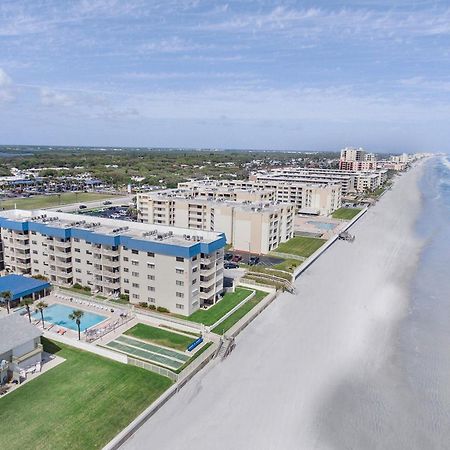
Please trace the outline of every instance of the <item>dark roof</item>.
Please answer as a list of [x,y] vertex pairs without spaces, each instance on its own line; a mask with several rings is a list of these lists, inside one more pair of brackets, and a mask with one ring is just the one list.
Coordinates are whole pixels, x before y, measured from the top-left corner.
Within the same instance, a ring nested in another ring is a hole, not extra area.
[[10,291],[12,295],[11,300],[15,300],[27,295],[40,291],[46,288],[50,287],[50,283],[46,281],[40,280],[34,278],[21,275],[14,274],[10,274],[2,277],[0,277],[0,292]]
[[0,354],[6,353],[12,349],[24,344],[42,335],[41,331],[33,325],[29,323],[27,319],[16,313],[13,313],[0,318]]

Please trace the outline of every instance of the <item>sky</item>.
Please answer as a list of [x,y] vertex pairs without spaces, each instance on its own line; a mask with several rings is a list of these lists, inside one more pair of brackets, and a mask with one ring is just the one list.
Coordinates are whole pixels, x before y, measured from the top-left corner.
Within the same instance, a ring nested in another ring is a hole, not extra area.
[[450,5],[449,1],[357,0],[345,2],[319,1],[112,0],[0,0],[0,144],[9,144],[223,148],[289,150],[338,150],[344,146],[362,146],[374,152],[433,151],[450,152]]

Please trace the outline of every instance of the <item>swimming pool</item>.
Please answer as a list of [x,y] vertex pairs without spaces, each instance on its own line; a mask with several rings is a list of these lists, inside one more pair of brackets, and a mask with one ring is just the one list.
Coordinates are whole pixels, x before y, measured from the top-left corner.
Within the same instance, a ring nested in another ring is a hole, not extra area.
[[334,229],[337,225],[337,224],[325,222],[313,221],[309,221],[306,223],[314,226],[319,229],[329,231]]
[[[76,331],[78,330],[77,326],[75,321],[69,319],[69,315],[75,310],[80,309],[76,307],[71,307],[60,304],[53,304],[44,309],[44,322],[48,322],[63,327]],[[108,317],[100,315],[81,309],[84,313],[83,317],[81,319],[81,323],[80,328],[82,332],[89,328],[94,326],[108,318]],[[33,318],[37,319],[41,319],[41,315],[39,311],[32,314]]]

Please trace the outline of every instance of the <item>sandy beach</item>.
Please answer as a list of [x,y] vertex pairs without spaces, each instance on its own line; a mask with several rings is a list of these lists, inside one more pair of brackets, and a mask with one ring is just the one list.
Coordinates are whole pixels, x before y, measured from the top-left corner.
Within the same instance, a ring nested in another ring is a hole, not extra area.
[[[343,413],[348,416],[345,423],[349,433],[358,426],[359,413],[365,403],[377,399],[364,397],[348,402],[343,386],[350,380],[354,383],[366,383],[391,357],[392,335],[399,320],[406,314],[408,302],[408,283],[416,265],[421,245],[414,232],[414,225],[421,208],[421,198],[417,183],[422,171],[421,166],[417,166],[397,181],[392,189],[349,231],[357,236],[354,243],[338,241],[296,281],[296,295],[283,294],[238,337],[236,350],[223,362],[208,367],[146,423],[123,447],[127,449],[145,448],[198,450],[261,449],[288,450],[342,448],[333,439],[334,428],[340,426]],[[358,443],[359,448],[374,448],[372,437],[362,435]],[[377,420],[373,420],[373,436],[379,433]],[[392,428],[382,433],[396,433]]]

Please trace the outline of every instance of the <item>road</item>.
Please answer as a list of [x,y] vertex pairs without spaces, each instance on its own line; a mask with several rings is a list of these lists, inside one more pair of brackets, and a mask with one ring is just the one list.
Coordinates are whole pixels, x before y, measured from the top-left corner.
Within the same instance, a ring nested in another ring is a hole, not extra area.
[[44,208],[51,211],[55,211],[59,210],[63,212],[76,212],[80,211],[79,206],[81,205],[85,205],[88,207],[82,211],[84,211],[87,209],[95,209],[105,207],[104,202],[110,200],[111,204],[107,206],[113,206],[128,205],[128,203],[132,202],[132,196],[127,196],[125,197],[109,198],[106,200],[83,202],[57,206],[58,207]]

